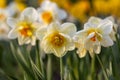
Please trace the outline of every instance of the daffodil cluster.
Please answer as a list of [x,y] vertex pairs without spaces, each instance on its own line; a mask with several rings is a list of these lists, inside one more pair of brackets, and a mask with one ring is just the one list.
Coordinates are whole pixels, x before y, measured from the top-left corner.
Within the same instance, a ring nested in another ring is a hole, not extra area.
[[114,21],[112,17],[107,17],[109,18],[102,19],[95,17],[91,17],[84,25],[84,29],[77,32],[77,28],[76,28],[75,24],[67,22],[65,23],[61,23],[63,19],[65,19],[67,16],[66,12],[63,10],[58,8],[58,7],[56,4],[49,1],[46,1],[42,3],[41,6],[37,9],[30,7],[26,8],[20,15],[20,17],[15,19],[13,18],[8,18],[7,21],[8,24],[11,28],[11,30],[8,35],[9,38],[12,39],[18,38],[18,42],[20,45],[27,44],[35,45],[36,44],[36,40],[40,40],[40,44],[45,53],[54,53],[57,57],[61,57],[65,55],[67,52],[68,51],[75,50],[73,49],[77,48],[77,52],[79,56],[80,57],[84,57],[88,51],[90,54],[92,58],[94,55],[94,53],[99,54],[101,50],[101,46],[106,47],[112,46],[114,44],[113,39],[115,42],[115,34],[117,27],[115,23],[114,25]]

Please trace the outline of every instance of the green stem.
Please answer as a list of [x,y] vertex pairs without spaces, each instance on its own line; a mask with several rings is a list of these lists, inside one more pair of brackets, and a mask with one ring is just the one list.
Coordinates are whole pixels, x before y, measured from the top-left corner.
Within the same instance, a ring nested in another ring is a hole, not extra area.
[[[45,72],[44,73],[43,62],[41,56],[40,56],[40,47],[39,47],[39,41],[36,42],[36,58],[37,60],[36,60],[37,62],[36,63],[39,69],[42,73],[45,76]],[[45,78],[45,77],[44,77]]]
[[62,69],[62,56],[60,59],[60,70],[61,80],[63,79],[62,72],[63,74]]
[[92,59],[91,68],[91,72],[92,80],[96,79],[95,78],[95,73],[94,75],[95,67],[95,54]]
[[105,80],[109,80],[106,72],[102,62],[99,57],[100,56],[96,55],[97,58],[103,71],[103,72],[105,79]]
[[119,50],[120,53],[120,44],[119,39],[117,34],[115,35],[117,43]]
[[47,80],[52,80],[52,56],[50,55],[48,55],[48,59],[47,66]]

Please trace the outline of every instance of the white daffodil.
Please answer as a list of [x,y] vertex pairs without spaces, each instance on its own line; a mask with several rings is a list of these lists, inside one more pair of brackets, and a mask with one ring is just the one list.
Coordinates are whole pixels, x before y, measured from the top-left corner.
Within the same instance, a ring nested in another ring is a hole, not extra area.
[[56,57],[61,57],[65,55],[66,52],[74,49],[75,47],[74,43],[72,39],[72,38],[76,31],[76,26],[74,24],[70,23],[65,23],[61,25],[58,23],[52,23],[48,26],[50,27],[44,28],[42,28],[38,30],[36,34],[37,36],[41,41],[41,47],[45,52],[46,53],[54,53],[54,55],[58,56]]
[[36,22],[38,19],[38,15],[37,11],[33,8],[29,7],[31,8],[26,8],[21,14],[20,18],[18,20],[13,18],[8,18],[7,22],[8,24],[12,29],[9,33],[8,36],[9,38],[14,39],[18,37],[18,41],[20,45],[25,44],[32,43],[30,44],[35,45],[36,40],[36,36],[35,36],[37,28],[39,27],[38,23]]
[[8,40],[8,36],[7,36],[10,29],[6,23],[4,22],[0,22],[0,40]]
[[7,40],[8,39],[7,35],[9,31],[9,27],[6,22],[6,19],[10,16],[7,10],[8,9],[1,9],[0,7],[0,40]]
[[66,12],[63,10],[58,8],[57,4],[53,2],[48,1],[50,0],[45,0],[41,5],[40,9],[39,7],[38,9],[39,17],[39,21],[44,24],[47,25],[51,23],[51,22],[58,21],[65,19],[67,16]]
[[102,20],[98,18],[92,17],[88,20],[88,22],[84,24],[84,29],[80,31],[78,31],[74,37],[76,45],[76,46],[78,49],[78,53],[80,57],[84,57],[86,55],[87,49],[92,57],[94,54],[94,53],[99,54],[101,50],[101,45],[104,47],[108,47],[113,45],[113,42],[110,36],[110,34],[112,31],[113,25],[112,21],[111,21],[107,19]]

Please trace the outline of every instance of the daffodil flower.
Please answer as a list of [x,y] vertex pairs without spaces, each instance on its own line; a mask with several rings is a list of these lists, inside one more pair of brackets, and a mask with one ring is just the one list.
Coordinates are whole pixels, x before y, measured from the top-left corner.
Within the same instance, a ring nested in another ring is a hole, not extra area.
[[113,42],[110,36],[110,34],[112,31],[113,25],[112,21],[111,21],[107,19],[102,20],[98,18],[91,17],[88,21],[88,22],[84,24],[84,29],[80,31],[78,31],[74,37],[75,42],[76,46],[78,49],[78,53],[80,57],[84,57],[85,56],[87,51],[89,51],[89,52],[91,56],[92,58],[94,54],[94,53],[99,54],[101,50],[101,46],[106,47],[112,46],[113,44]]
[[70,23],[65,23],[61,25],[60,24],[55,22],[56,23],[51,23],[47,28],[43,28],[39,29],[36,33],[37,37],[41,40],[41,47],[45,52],[46,53],[54,53],[54,55],[58,56],[56,57],[61,57],[65,55],[67,51],[73,50],[75,47],[74,43],[72,39],[72,38],[76,31],[76,26],[74,24]]
[[57,3],[51,2],[49,0],[45,0],[41,5],[40,9],[39,7],[38,9],[39,17],[39,21],[44,24],[47,25],[51,23],[52,22],[56,21],[60,21],[66,18],[67,16],[66,12],[64,10],[57,8],[59,7],[55,4]]
[[9,18],[7,20],[8,25],[13,29],[9,32],[8,36],[11,40],[12,39],[18,38],[18,41],[20,45],[25,44],[32,43],[30,44],[35,45],[36,38],[35,33],[36,35],[36,31],[39,26],[40,25],[36,22],[38,19],[38,15],[37,11],[33,8],[29,7],[30,8],[26,8],[21,14],[20,18],[19,19]]

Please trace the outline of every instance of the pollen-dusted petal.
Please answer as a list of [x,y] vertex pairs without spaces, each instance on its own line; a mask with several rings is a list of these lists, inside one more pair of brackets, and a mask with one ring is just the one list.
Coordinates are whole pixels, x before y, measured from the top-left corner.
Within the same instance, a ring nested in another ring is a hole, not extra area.
[[64,32],[62,33],[67,34],[72,37],[75,33],[77,31],[76,26],[72,23],[65,23],[61,25],[62,29],[61,27],[61,32]]
[[29,7],[25,9],[21,14],[21,20],[28,20],[33,22],[37,20],[38,19],[38,15],[37,11],[33,8],[31,7]]
[[7,24],[12,28],[14,28],[16,26],[17,22],[17,20],[13,18],[8,18],[7,20]]
[[111,36],[104,36],[101,42],[101,45],[105,47],[108,47],[113,45],[113,42],[111,38],[109,37]]
[[99,28],[101,30],[103,35],[107,35],[111,33],[113,26],[113,25],[112,21],[108,20],[102,20],[98,26],[98,30]]

